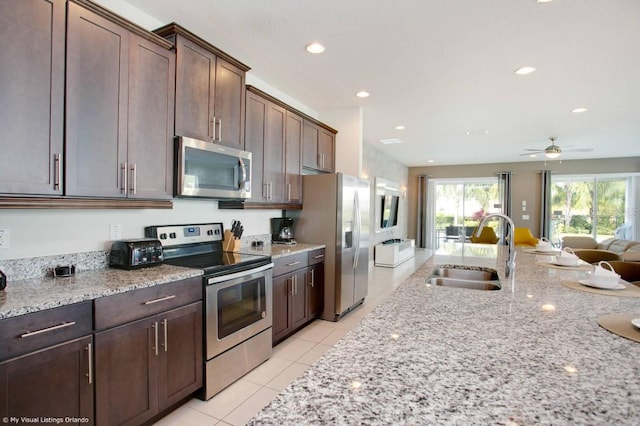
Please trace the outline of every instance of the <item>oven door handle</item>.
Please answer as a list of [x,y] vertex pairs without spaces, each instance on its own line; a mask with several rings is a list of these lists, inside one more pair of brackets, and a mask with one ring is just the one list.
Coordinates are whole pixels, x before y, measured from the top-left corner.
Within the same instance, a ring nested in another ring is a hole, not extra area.
[[210,278],[206,281],[208,285],[227,281],[243,277],[270,269],[272,269],[274,265],[273,263],[269,263],[269,264],[248,270],[230,274]]

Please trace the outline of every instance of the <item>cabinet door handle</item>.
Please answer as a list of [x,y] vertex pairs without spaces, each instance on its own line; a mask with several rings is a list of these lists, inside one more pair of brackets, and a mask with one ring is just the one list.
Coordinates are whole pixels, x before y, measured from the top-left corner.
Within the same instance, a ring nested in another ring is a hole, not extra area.
[[294,293],[294,276],[290,276],[292,277],[286,281],[291,283],[291,289],[288,291],[293,297]]
[[143,303],[144,305],[148,305],[164,301],[172,299],[176,297],[176,295],[170,295],[168,296],[163,297],[156,299],[150,300]]
[[154,350],[156,356],[158,356],[159,353],[158,348],[158,323],[157,321],[152,324],[152,327],[154,331],[154,345],[152,349]]
[[42,329],[34,331],[28,331],[24,333],[19,337],[24,338],[30,337],[44,333],[60,329],[68,327],[75,325],[75,322],[65,322],[60,324]]
[[291,185],[290,183],[286,184],[288,185],[287,190],[287,201],[290,202],[291,200]]
[[128,175],[127,164],[125,161],[121,166],[121,193],[126,195],[127,191],[127,177]]
[[222,119],[219,119],[218,122],[218,141],[222,142]]
[[62,172],[61,167],[61,155],[59,152],[58,154],[54,154],[54,190],[59,190],[60,188],[60,181]]
[[167,352],[168,350],[168,320],[165,318],[163,321],[164,341],[164,345],[163,343],[164,348],[164,352]]
[[310,273],[309,271],[310,279],[309,285],[312,287],[314,287],[315,283],[314,272],[316,271],[313,269],[311,269]]
[[130,193],[135,195],[137,191],[137,174],[136,163],[133,163],[133,164],[130,169],[131,171],[131,180]]
[[208,131],[207,136],[210,138],[215,139],[215,116],[213,119],[209,119],[208,126]]
[[324,258],[324,254],[318,254],[320,255],[316,255],[315,254],[314,259],[319,259]]
[[296,261],[291,263],[286,264],[287,267],[288,265],[288,267],[297,265],[301,263],[300,261]]
[[90,343],[89,342],[85,348],[87,352],[88,371],[86,375],[88,378],[88,384],[92,384],[93,378],[92,357],[93,359],[92,350],[92,344]]
[[211,136],[214,141],[216,141],[216,117],[214,116],[212,121],[213,125],[212,132]]

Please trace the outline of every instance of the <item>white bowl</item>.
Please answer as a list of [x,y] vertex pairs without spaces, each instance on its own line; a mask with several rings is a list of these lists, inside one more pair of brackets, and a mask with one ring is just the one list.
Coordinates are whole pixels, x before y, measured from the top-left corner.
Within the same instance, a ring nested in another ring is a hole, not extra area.
[[552,245],[549,243],[543,242],[541,242],[537,244],[535,246],[537,250],[550,250],[552,249]]

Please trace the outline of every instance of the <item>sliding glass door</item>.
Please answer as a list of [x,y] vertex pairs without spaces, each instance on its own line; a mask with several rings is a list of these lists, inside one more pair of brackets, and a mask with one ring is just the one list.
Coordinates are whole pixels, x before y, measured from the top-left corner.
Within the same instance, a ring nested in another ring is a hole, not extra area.
[[487,213],[500,212],[498,178],[480,178],[478,179],[439,179],[434,182],[435,195],[434,199],[435,207],[435,226],[436,248],[448,241],[468,241],[473,231]]
[[552,237],[559,239],[566,235],[591,235],[598,241],[613,237],[627,239],[633,239],[635,214],[635,180],[633,176],[553,176],[551,193],[552,203]]

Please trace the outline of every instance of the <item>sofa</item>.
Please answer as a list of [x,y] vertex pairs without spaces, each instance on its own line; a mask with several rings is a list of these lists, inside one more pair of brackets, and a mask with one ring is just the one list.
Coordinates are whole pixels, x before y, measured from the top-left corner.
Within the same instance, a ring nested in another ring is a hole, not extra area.
[[632,262],[640,262],[640,241],[630,240],[615,238],[611,238],[598,242],[592,236],[566,236],[562,238],[562,247],[569,247],[582,259],[590,263],[594,263],[603,260],[616,260]]

